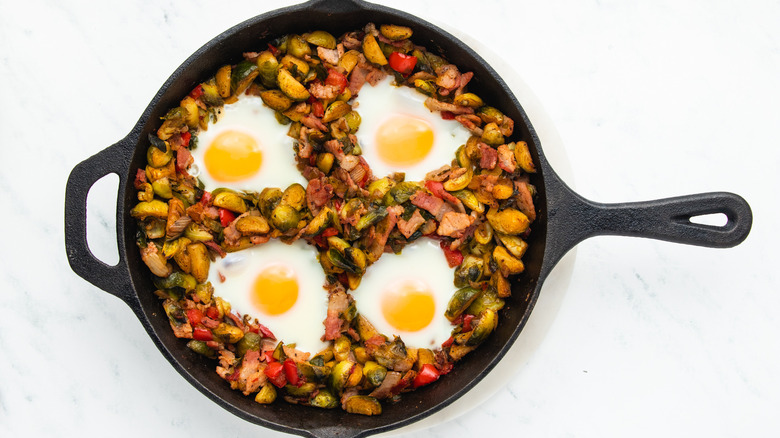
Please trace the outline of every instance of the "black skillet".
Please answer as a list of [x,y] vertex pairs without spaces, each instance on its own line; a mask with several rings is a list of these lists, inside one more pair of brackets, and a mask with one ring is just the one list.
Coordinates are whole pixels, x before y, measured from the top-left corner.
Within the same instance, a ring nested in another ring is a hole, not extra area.
[[[475,52],[450,34],[419,18],[400,11],[356,0],[314,0],[307,3],[266,13],[239,24],[216,37],[189,57],[170,77],[155,96],[127,137],[77,165],[69,176],[66,189],[65,212],[66,250],[72,269],[94,285],[120,298],[130,306],[162,353],[179,373],[201,392],[232,413],[253,423],[289,433],[318,437],[349,437],[364,436],[397,428],[419,420],[443,408],[462,396],[486,375],[506,353],[524,326],[537,299],[543,281],[563,255],[575,245],[588,237],[607,234],[645,237],[681,243],[720,248],[736,246],[748,236],[752,222],[751,208],[741,197],[730,193],[707,193],[639,203],[602,204],[589,201],[574,193],[555,173],[544,156],[537,136],[520,104],[497,73]],[[453,372],[435,384],[404,395],[401,403],[385,406],[381,416],[369,417],[347,414],[340,410],[322,410],[279,402],[270,406],[260,405],[230,388],[214,371],[215,364],[190,351],[181,340],[174,337],[151,282],[148,270],[141,260],[135,242],[136,228],[128,213],[136,201],[132,182],[136,169],[144,165],[149,134],[158,128],[160,118],[196,85],[210,76],[222,65],[239,61],[243,52],[263,50],[269,41],[280,35],[322,29],[338,35],[348,30],[361,28],[368,22],[397,24],[413,27],[415,42],[441,54],[465,71],[475,72],[470,89],[514,119],[516,133],[530,145],[538,170],[532,181],[538,189],[537,203],[538,215],[530,240],[530,249],[525,257],[526,271],[513,285],[513,293],[501,315],[501,323],[485,344],[457,365]],[[110,172],[119,175],[116,227],[120,262],[114,267],[95,258],[88,248],[86,237],[86,197],[93,183]],[[721,212],[728,218],[726,225],[715,226],[692,223],[690,217]]]

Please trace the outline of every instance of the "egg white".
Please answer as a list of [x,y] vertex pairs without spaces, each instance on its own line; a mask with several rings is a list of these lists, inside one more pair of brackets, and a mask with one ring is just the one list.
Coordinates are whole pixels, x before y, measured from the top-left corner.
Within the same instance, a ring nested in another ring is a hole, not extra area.
[[[191,175],[196,176],[203,182],[205,189],[210,191],[216,188],[226,187],[238,190],[248,190],[259,191],[266,187],[278,187],[283,189],[296,182],[305,185],[306,181],[296,167],[293,139],[287,135],[288,127],[280,124],[275,118],[274,111],[264,105],[261,98],[257,96],[242,95],[235,103],[224,105],[222,112],[217,121],[209,124],[207,130],[200,132],[197,136],[197,146],[192,152],[194,164],[190,171]],[[262,151],[262,164],[260,170],[252,176],[243,180],[234,182],[222,182],[214,179],[209,173],[204,161],[205,152],[216,137],[227,130],[241,131],[253,137]]]
[[[325,275],[316,258],[316,251],[301,239],[289,245],[277,240],[272,240],[266,243],[244,250],[228,254],[211,265],[209,280],[214,288],[214,295],[222,298],[231,304],[231,309],[242,315],[247,314],[255,318],[272,331],[278,340],[296,344],[297,349],[315,354],[329,345],[321,340],[324,331],[323,322],[327,313],[327,293],[324,289]],[[299,288],[297,301],[288,311],[280,315],[266,315],[254,306],[250,298],[256,276],[266,267],[274,264],[283,264],[296,271]]]
[[[397,335],[410,347],[432,349],[438,347],[450,337],[453,326],[444,314],[449,301],[456,288],[453,283],[453,269],[449,267],[442,250],[436,241],[426,239],[422,241],[417,241],[405,247],[400,255],[385,254],[367,269],[358,288],[353,292],[358,313],[367,319],[382,334],[389,337]],[[433,295],[435,307],[433,320],[424,328],[416,332],[400,331],[387,322],[382,311],[382,296],[388,286],[401,280],[417,280],[426,283]]]
[[[407,181],[422,181],[427,173],[450,163],[453,159],[457,148],[465,144],[471,133],[456,120],[444,120],[439,112],[431,112],[424,104],[426,96],[410,87],[393,85],[393,77],[389,76],[372,86],[366,82],[355,99],[357,112],[361,115],[361,123],[356,134],[364,156],[374,175],[380,178],[395,172],[405,172]],[[377,131],[387,119],[399,115],[405,115],[425,120],[431,126],[434,136],[434,143],[428,155],[418,163],[408,166],[399,166],[384,162],[378,154],[374,145]]]

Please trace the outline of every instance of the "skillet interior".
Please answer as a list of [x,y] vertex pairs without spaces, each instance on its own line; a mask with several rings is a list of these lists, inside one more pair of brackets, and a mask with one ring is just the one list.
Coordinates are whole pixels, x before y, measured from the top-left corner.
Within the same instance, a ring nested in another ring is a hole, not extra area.
[[[293,405],[281,401],[269,406],[256,404],[252,399],[232,390],[214,371],[216,363],[189,350],[183,341],[173,335],[149,277],[148,270],[141,260],[135,245],[136,229],[127,213],[137,199],[131,183],[124,186],[122,209],[125,213],[123,248],[135,294],[129,303],[159,348],[180,373],[202,392],[228,410],[249,421],[286,432],[319,436],[352,436],[392,429],[420,419],[448,405],[478,382],[502,357],[524,325],[537,298],[545,246],[547,216],[543,208],[534,224],[529,251],[525,257],[526,271],[513,285],[513,294],[502,312],[499,327],[482,346],[459,363],[450,374],[435,384],[404,395],[401,403],[394,405],[384,404],[382,416],[368,417],[347,414],[339,409],[324,410]],[[160,118],[196,85],[211,76],[222,64],[239,62],[242,52],[263,50],[268,42],[281,35],[322,29],[338,36],[346,31],[360,28],[368,22],[397,24],[413,27],[415,43],[443,55],[462,70],[476,73],[469,85],[470,89],[515,120],[515,136],[528,142],[536,163],[541,159],[538,140],[519,103],[493,69],[473,51],[451,35],[416,17],[384,7],[347,0],[333,2],[319,1],[271,12],[251,19],[228,30],[197,51],[174,72],[152,101],[128,139],[132,148],[130,166],[125,181],[131,181],[136,169],[145,164],[147,136],[158,128]],[[545,166],[538,166],[539,172],[531,180],[538,190],[537,207],[546,205],[546,191],[542,182]]]

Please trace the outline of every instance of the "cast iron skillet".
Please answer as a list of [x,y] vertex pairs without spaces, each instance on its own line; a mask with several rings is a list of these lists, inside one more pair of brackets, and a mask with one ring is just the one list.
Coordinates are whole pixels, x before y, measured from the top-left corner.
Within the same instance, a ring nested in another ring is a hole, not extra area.
[[[314,0],[307,3],[266,13],[241,23],[218,36],[190,56],[170,77],[155,96],[127,137],[77,165],[69,176],[66,189],[65,212],[66,250],[72,269],[94,285],[120,298],[130,306],[162,353],[179,373],[201,392],[232,413],[251,422],[288,433],[318,437],[357,437],[394,429],[419,420],[447,406],[479,382],[504,355],[523,328],[536,301],[543,281],[565,253],[580,241],[592,236],[605,234],[635,236],[710,247],[730,247],[738,244],[748,236],[752,221],[751,207],[740,197],[729,193],[707,193],[647,202],[606,205],[589,201],[574,193],[555,173],[544,156],[536,134],[520,104],[499,76],[478,54],[447,32],[421,19],[403,12],[357,0]],[[348,30],[361,28],[368,22],[397,24],[413,27],[415,42],[441,54],[465,71],[474,71],[475,78],[468,87],[488,102],[492,102],[516,121],[515,130],[530,145],[538,170],[532,181],[538,189],[538,220],[534,223],[529,252],[525,255],[526,271],[513,285],[513,294],[502,313],[500,326],[479,349],[461,361],[447,377],[434,384],[405,395],[401,403],[385,406],[382,416],[370,417],[347,414],[339,409],[324,410],[293,405],[281,402],[268,406],[260,405],[230,388],[214,371],[215,363],[189,350],[181,340],[174,337],[135,244],[136,228],[128,213],[137,200],[132,182],[136,169],[145,164],[147,136],[158,128],[160,118],[196,85],[211,76],[222,64],[238,62],[243,52],[262,50],[270,40],[280,35],[322,29],[338,35]],[[119,175],[116,227],[120,262],[114,267],[95,258],[88,248],[86,237],[86,200],[89,189],[95,181],[110,173]],[[691,223],[692,216],[723,212],[729,220],[722,227]]]

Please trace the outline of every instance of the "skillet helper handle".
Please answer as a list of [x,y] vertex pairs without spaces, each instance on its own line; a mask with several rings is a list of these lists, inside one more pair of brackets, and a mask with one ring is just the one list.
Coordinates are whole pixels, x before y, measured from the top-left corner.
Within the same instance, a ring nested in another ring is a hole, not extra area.
[[[119,261],[117,265],[111,266],[96,258],[89,248],[87,240],[86,208],[88,194],[93,184],[102,177],[115,172],[120,177],[118,195],[122,193],[126,183],[129,161],[124,144],[127,138],[79,163],[69,175],[66,187],[65,200],[65,243],[67,255],[71,268],[80,276],[99,288],[116,296],[127,302],[130,296],[131,284],[125,258],[121,248],[121,242],[118,241]],[[123,219],[118,212],[116,225],[117,230],[122,229]]]

